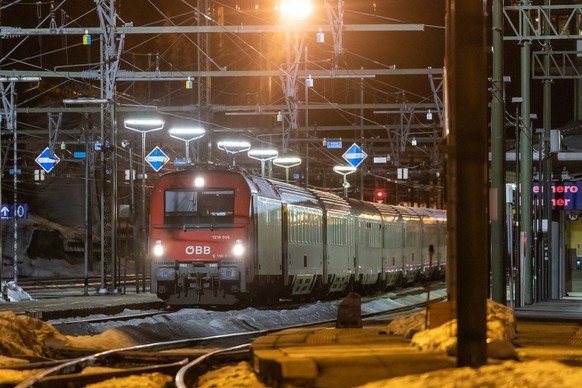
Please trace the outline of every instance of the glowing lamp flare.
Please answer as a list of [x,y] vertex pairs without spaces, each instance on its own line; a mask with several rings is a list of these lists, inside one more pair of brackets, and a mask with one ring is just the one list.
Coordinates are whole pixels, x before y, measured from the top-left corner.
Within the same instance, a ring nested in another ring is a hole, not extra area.
[[299,20],[304,19],[310,16],[313,10],[313,6],[310,0],[285,0],[280,3],[279,8],[281,15],[284,19],[291,20]]
[[233,248],[233,254],[237,257],[239,257],[243,255],[245,250],[243,243],[241,240],[236,240],[235,244]]
[[153,251],[154,255],[157,257],[159,257],[163,255],[164,253],[164,248],[161,241],[159,240],[157,240],[154,246]]

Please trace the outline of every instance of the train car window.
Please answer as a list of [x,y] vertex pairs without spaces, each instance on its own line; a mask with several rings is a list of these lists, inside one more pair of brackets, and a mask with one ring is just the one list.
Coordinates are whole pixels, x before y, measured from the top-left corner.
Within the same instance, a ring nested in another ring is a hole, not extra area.
[[419,224],[412,224],[412,223],[407,225],[406,241],[405,245],[407,248],[411,248],[420,246],[420,240],[422,231],[421,229],[421,225]]
[[403,227],[399,224],[387,224],[385,228],[385,237],[386,241],[385,245],[390,248],[401,249],[403,246]]
[[289,241],[295,243],[300,242],[300,233],[299,235],[300,227],[300,215],[297,210],[293,205],[288,207],[289,220],[288,225],[289,223]]
[[370,225],[369,236],[369,246],[371,247],[378,248],[382,247],[382,243],[381,239],[382,235],[381,230],[381,224],[368,224]]
[[164,223],[171,225],[186,225],[207,224],[211,225],[220,224],[232,224],[234,220],[234,190],[167,190],[165,193],[165,202]]

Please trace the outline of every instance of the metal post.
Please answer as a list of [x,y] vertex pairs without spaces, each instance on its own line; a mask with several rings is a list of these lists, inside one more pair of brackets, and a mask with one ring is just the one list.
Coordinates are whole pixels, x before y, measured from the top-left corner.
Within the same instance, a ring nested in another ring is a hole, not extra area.
[[[360,137],[362,142],[364,141],[364,132],[363,128],[364,124],[364,116],[365,118],[363,106],[364,102],[364,79],[360,77],[360,102],[361,106],[359,116],[360,114],[360,125],[362,129],[360,131]],[[360,200],[364,200],[364,181],[365,169],[363,165],[360,171]],[[364,148],[364,144],[362,143],[362,151]],[[363,67],[360,68],[363,69]]]
[[489,256],[488,221],[486,216],[488,179],[487,174],[488,123],[487,112],[487,71],[485,15],[487,2],[456,0],[447,0],[445,65],[446,71],[447,114],[450,131],[447,141],[448,204],[447,208],[449,236],[448,253],[450,267],[447,276],[451,300],[456,306],[458,324],[457,337],[457,365],[477,367],[487,362],[486,340],[486,301],[488,294],[488,260]]
[[[87,119],[86,121],[87,127],[84,132],[85,138],[85,168],[84,191],[85,198],[84,207],[84,225],[85,231],[84,254],[84,289],[83,294],[88,296],[89,259],[90,261],[89,252],[89,229],[91,226],[89,223],[89,148],[88,129],[89,123]],[[85,118],[89,117],[86,113]]]
[[[3,256],[3,230],[2,223],[0,220],[0,298],[4,298],[7,302],[9,300],[3,297],[5,296],[5,288],[3,284],[3,269],[4,265]],[[2,124],[2,117],[0,114],[0,207],[2,203],[2,178],[4,167],[2,164],[2,159],[3,161],[2,154],[1,136]],[[0,90],[2,93],[2,98],[5,99],[4,91],[5,93],[4,87],[2,83],[0,83]]]
[[[106,202],[105,197],[105,187],[106,183],[105,174],[105,154],[104,150],[105,144],[105,126],[104,122],[105,114],[105,104],[100,105],[100,137],[102,145],[101,146],[100,158],[101,166],[100,182],[101,188],[99,202],[100,200],[100,262],[101,284],[99,291],[100,295],[107,293],[106,281],[105,248],[106,244],[105,225],[105,215],[106,211],[105,206]],[[100,68],[101,74],[103,74],[104,68],[104,45],[102,40],[100,40]],[[102,92],[102,98],[104,97],[103,92],[105,83],[103,77],[100,79],[100,89]]]
[[344,198],[348,198],[348,194],[349,182],[347,180],[347,176],[345,175],[343,175],[343,182],[342,187],[343,185]]
[[[545,156],[543,167],[544,180],[543,181],[543,217],[547,223],[547,228],[544,239],[542,241],[543,247],[548,245],[547,254],[544,258],[545,270],[544,270],[546,289],[544,299],[551,298],[550,284],[552,276],[550,263],[552,262],[552,249],[549,249],[552,236],[552,223],[551,192],[550,192],[552,177],[552,159],[549,155],[549,142],[551,130],[551,125],[552,79],[543,80],[543,120]],[[550,64],[550,55],[544,56],[544,68],[549,74]],[[544,22],[544,33],[548,36],[551,27],[549,22]],[[549,40],[547,40],[542,50],[550,52],[552,48]],[[545,0],[544,5],[551,5],[551,0]]]
[[[3,238],[2,236],[3,232],[2,223],[0,220],[0,298],[4,298],[6,302],[8,299],[4,297],[5,289],[3,285]],[[2,158],[1,134],[2,124],[2,115],[0,115],[0,207],[2,203],[2,177],[3,173]],[[0,82],[0,89],[2,101],[5,97],[4,92],[5,92],[4,88],[3,83]],[[2,8],[0,5],[0,22],[2,19]],[[3,48],[3,45],[0,41],[0,52]]]
[[[521,256],[523,259],[522,274],[523,278],[523,300],[525,304],[529,305],[533,303],[533,274],[532,251],[532,134],[530,120],[530,107],[531,41],[522,41],[521,54],[521,96],[523,99],[521,109],[521,117],[522,123],[520,135],[520,148],[519,150],[521,158],[520,169],[520,184],[521,188],[520,193],[522,210],[520,214],[520,242]],[[530,27],[526,22],[523,27],[525,36],[529,35]],[[531,6],[530,1],[524,1],[522,6]],[[529,19],[529,11],[526,12]]]
[[117,156],[117,132],[115,114],[115,105],[112,101],[109,105],[108,111],[110,115],[111,141],[111,186],[112,184],[111,207],[110,235],[111,243],[111,290],[114,294],[118,292],[120,262],[117,253],[118,253],[117,240],[118,216],[118,179]]
[[[282,140],[282,145],[286,144],[285,124],[285,115],[282,111],[281,113],[281,122]],[[287,153],[288,149],[287,148],[283,148],[283,152],[286,153]]]
[[[516,157],[515,174],[516,172],[515,185],[516,185],[514,198],[515,204],[515,228],[512,228],[513,232],[513,240],[515,244],[514,251],[514,259],[512,267],[512,270],[514,278],[521,280],[522,270],[520,260],[520,241],[519,236],[521,217],[520,218],[521,208],[520,198],[521,194],[520,177],[520,162],[521,154],[519,153],[520,145],[520,116],[519,105],[516,105],[515,118],[515,134],[516,140],[515,147]],[[522,281],[515,282],[515,305],[520,307],[523,306],[522,297]]]
[[[101,198],[102,206],[101,210],[102,222],[101,230],[102,242],[102,287],[100,291],[104,293],[108,291],[105,287],[106,272],[111,273],[111,292],[116,293],[119,261],[117,255],[117,157],[116,153],[117,141],[117,133],[115,113],[115,95],[116,77],[118,70],[125,37],[125,30],[117,34],[116,27],[117,17],[115,0],[109,0],[108,4],[103,0],[94,0],[96,5],[102,33],[100,56],[101,84],[101,98],[108,100],[101,108],[102,142],[109,141],[110,150],[111,154],[106,157],[102,152],[103,173],[102,184],[103,192]],[[111,172],[111,182],[109,187],[105,176],[107,172]],[[104,265],[107,258],[110,266]],[[105,188],[112,190],[106,193]]]
[[[535,253],[537,281],[536,290],[536,301],[538,302],[543,299],[544,285],[544,279],[545,275],[543,271],[543,234],[542,230],[543,210],[543,193],[539,193],[536,197],[535,206],[535,245]],[[544,144],[544,131],[543,128],[535,131],[538,133],[539,142],[538,157],[538,173],[540,177],[538,181],[539,187],[542,188],[542,183],[545,179],[543,167],[543,155],[542,148]]]
[[[146,209],[146,186],[145,188],[146,172],[145,168],[146,162],[146,131],[141,132],[142,148],[142,162],[141,197],[141,220],[140,225],[141,237],[141,246],[142,248],[136,260],[136,268],[138,265],[138,261],[141,261],[142,281],[142,289],[145,293],[146,282],[145,277],[146,268],[145,267],[145,257],[147,250],[147,241],[146,226],[147,222]],[[136,269],[136,289],[139,290],[139,274]]]
[[128,144],[129,160],[129,169],[130,191],[130,218],[134,218],[135,212],[135,199],[134,184],[133,161],[133,142],[130,141]]
[[13,198],[13,225],[14,229],[13,234],[13,280],[16,286],[18,278],[18,217],[16,213],[18,204],[17,187],[17,125],[14,95],[14,89],[15,87],[14,82],[11,82],[10,106],[12,111],[13,119],[14,117],[13,126],[13,191],[14,189]]
[[[305,162],[304,177],[304,186],[307,187],[309,186],[309,173],[310,175],[309,166],[310,166],[309,161],[309,142],[305,142],[305,158],[306,164]],[[305,129],[309,128],[309,88],[306,82],[305,91]],[[304,58],[305,70],[307,70],[308,58],[308,47],[306,44],[304,51],[305,55]]]
[[512,223],[513,218],[512,215],[514,192],[511,184],[506,184],[506,199],[505,203],[506,209],[506,226],[507,224],[506,232],[507,238],[506,253],[509,257],[509,306],[513,309],[515,306],[515,276],[514,271],[515,267],[514,263],[515,259],[514,234],[514,229]]
[[187,164],[191,164],[190,155],[189,150],[190,152],[189,140],[184,140],[185,142],[185,154],[186,162]]
[[494,301],[505,305],[506,297],[506,259],[504,245],[505,201],[505,128],[504,112],[505,108],[503,74],[504,70],[503,61],[503,0],[494,0],[492,6],[493,65],[491,111],[491,193],[495,202],[490,210],[491,228],[491,296]]
[[[135,236],[135,222],[136,218],[135,205],[134,177],[133,164],[133,142],[129,141],[128,145],[129,159],[129,168],[130,190],[130,210],[129,214],[130,220],[134,228],[134,238]],[[136,293],[139,293],[139,278],[138,263],[140,259],[139,249],[137,249],[138,245],[135,240],[140,240],[133,238],[133,254],[135,269],[135,281]]]

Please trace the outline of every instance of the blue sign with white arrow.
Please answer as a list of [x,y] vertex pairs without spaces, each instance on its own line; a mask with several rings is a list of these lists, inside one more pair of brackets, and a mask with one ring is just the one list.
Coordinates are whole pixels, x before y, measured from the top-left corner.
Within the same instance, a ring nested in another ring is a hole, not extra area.
[[145,158],[146,162],[157,172],[161,169],[166,162],[168,162],[169,158],[157,145]]
[[28,218],[28,203],[18,203],[16,206],[16,211],[13,204],[2,203],[0,207],[0,219],[7,220],[15,218],[20,219],[24,219]]
[[11,219],[12,218],[12,214],[10,206],[8,204],[2,203],[0,209],[0,218],[3,220]]
[[35,160],[47,174],[60,162],[60,158],[56,155],[53,152],[52,156],[47,146]]
[[343,158],[351,165],[356,168],[365,160],[368,155],[355,143],[353,143],[343,155]]

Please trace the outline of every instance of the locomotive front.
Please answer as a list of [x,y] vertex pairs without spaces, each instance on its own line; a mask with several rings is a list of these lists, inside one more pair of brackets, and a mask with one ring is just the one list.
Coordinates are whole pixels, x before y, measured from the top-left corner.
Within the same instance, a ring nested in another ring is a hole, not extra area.
[[151,200],[150,229],[151,277],[151,290],[171,305],[198,305],[205,304],[220,305],[236,303],[240,294],[245,291],[245,270],[249,244],[249,216],[250,188],[243,175],[231,171],[193,170],[175,171],[161,176],[154,187]]

